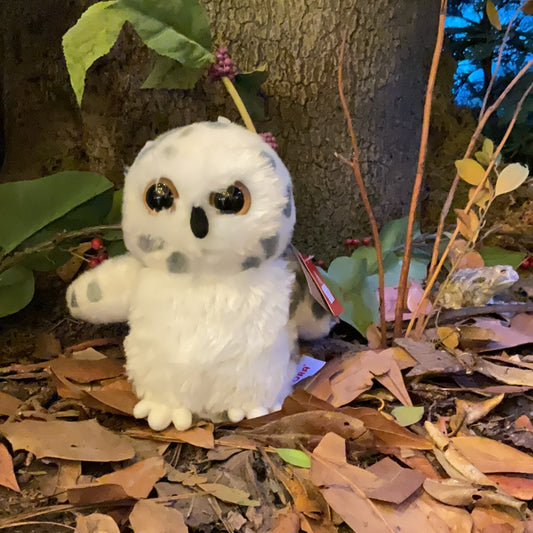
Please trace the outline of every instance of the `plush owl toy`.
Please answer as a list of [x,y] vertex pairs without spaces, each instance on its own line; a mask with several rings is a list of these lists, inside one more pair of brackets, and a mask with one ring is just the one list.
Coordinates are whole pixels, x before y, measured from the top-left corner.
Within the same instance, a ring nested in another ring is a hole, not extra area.
[[[172,423],[180,431],[191,426],[194,415],[216,420],[227,417],[234,422],[263,415],[279,408],[286,395],[290,393],[295,364],[291,354],[294,350],[298,326],[288,318],[294,275],[284,256],[292,236],[295,214],[290,175],[275,151],[258,136],[235,124],[220,120],[216,122],[203,122],[172,130],[144,146],[125,177],[122,227],[128,254],[108,260],[75,280],[67,290],[67,302],[72,315],[95,323],[129,321],[130,332],[125,341],[127,373],[140,400],[133,411],[136,418],[146,418],[153,430],[162,430]],[[315,312],[324,329],[329,330],[329,318]]]

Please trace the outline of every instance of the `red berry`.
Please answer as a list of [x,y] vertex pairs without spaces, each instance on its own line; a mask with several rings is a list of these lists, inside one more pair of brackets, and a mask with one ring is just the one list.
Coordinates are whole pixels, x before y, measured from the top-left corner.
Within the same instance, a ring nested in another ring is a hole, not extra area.
[[321,267],[322,269],[325,265],[325,264],[323,260],[317,260],[316,262],[317,266]]
[[98,258],[94,257],[89,260],[89,268],[92,269],[96,267],[100,264],[100,260]]
[[99,253],[98,252],[97,258],[100,263],[108,259],[109,257],[107,252],[103,251]]
[[351,246],[353,243],[353,239],[347,239],[344,241],[344,245],[347,246]]
[[352,243],[350,244],[356,248],[358,248],[360,245],[360,240],[358,239],[352,239]]
[[91,240],[91,248],[94,250],[99,250],[103,247],[103,243],[101,239],[99,238],[95,238]]
[[370,237],[365,237],[362,241],[363,246],[369,246],[371,244],[372,238]]

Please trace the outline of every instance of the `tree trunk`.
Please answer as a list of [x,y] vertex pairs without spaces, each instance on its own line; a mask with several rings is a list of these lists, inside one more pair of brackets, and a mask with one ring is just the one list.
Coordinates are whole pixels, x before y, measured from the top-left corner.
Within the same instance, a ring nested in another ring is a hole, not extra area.
[[[344,238],[368,235],[368,225],[351,172],[334,157],[335,151],[350,157],[351,148],[338,97],[336,74],[339,46],[346,31],[345,89],[360,146],[361,162],[370,198],[380,222],[406,214],[415,172],[427,71],[435,38],[439,2],[423,0],[369,2],[365,0],[294,0],[258,2],[207,0],[206,4],[216,44],[227,46],[234,60],[244,72],[266,62],[270,77],[265,85],[267,120],[257,124],[258,131],[272,131],[278,140],[280,154],[294,177],[298,220],[294,241],[301,250],[328,259],[343,252]],[[0,6],[0,30],[3,37],[2,108],[5,139],[5,157],[0,180],[30,179],[68,168],[100,171],[119,184],[124,170],[147,139],[169,128],[222,115],[237,120],[238,115],[221,84],[214,85],[204,79],[191,91],[140,90],[141,83],[149,73],[153,57],[128,26],[111,52],[90,68],[81,112],[77,107],[68,80],[61,48],[61,37],[91,2],[87,0],[25,0],[4,0]]]

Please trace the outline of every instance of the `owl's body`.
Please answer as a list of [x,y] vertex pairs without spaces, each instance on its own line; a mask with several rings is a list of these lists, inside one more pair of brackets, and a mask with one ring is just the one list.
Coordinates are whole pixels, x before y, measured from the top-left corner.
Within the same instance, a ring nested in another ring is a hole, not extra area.
[[123,214],[124,241],[130,253],[107,261],[99,267],[80,276],[67,290],[67,301],[73,315],[94,322],[129,321],[130,331],[125,343],[127,373],[140,400],[134,411],[135,417],[146,418],[153,429],[163,429],[172,422],[179,430],[191,426],[193,414],[217,420],[225,415],[233,421],[265,414],[277,408],[289,392],[294,371],[293,352],[296,339],[296,326],[289,319],[290,296],[294,275],[283,255],[290,242],[295,218],[290,175],[276,153],[257,136],[234,124],[220,122],[195,124],[171,131],[144,146],[125,178]]

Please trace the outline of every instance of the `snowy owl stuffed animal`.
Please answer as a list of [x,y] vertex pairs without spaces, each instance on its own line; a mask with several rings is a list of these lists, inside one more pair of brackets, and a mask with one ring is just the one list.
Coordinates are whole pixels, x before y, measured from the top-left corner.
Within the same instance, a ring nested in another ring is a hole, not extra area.
[[67,302],[72,315],[95,323],[129,321],[130,331],[125,341],[126,369],[139,400],[134,409],[135,418],[146,418],[153,430],[162,430],[172,423],[180,431],[191,426],[194,415],[217,420],[226,417],[233,421],[260,416],[279,408],[286,395],[290,393],[295,364],[291,357],[297,329],[289,325],[289,302],[294,275],[283,255],[291,239],[295,218],[290,175],[275,151],[258,136],[235,124],[221,121],[198,123],[172,130],[144,146],[125,177],[122,226],[128,254],[108,260],[75,280],[67,290]]

